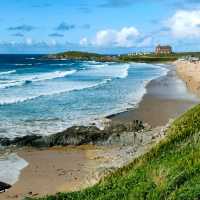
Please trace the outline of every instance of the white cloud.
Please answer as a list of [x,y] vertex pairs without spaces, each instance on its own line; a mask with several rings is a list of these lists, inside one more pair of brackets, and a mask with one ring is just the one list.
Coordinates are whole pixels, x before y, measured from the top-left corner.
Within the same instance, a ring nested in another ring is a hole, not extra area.
[[144,38],[140,43],[138,43],[137,47],[148,47],[152,45],[153,39],[152,37],[148,37]]
[[116,35],[117,31],[110,29],[106,29],[108,30],[102,30],[97,32],[95,37],[92,41],[91,43],[95,46],[105,46],[114,45],[116,42]]
[[33,43],[33,42],[32,38],[26,38],[25,43],[28,45],[32,45]]
[[124,47],[130,47],[134,46],[135,39],[139,36],[139,32],[136,28],[132,27],[126,27],[122,28],[118,33],[117,31],[117,46]]
[[167,26],[171,31],[172,35],[177,38],[186,38],[186,37],[190,38],[194,38],[200,37],[200,10],[189,11],[183,10],[179,10],[181,11],[177,11],[167,22]]
[[87,46],[88,44],[88,39],[85,37],[80,40],[80,45],[83,46]]
[[102,47],[124,47],[133,47],[135,44],[136,38],[137,40],[139,35],[140,35],[138,30],[134,27],[125,27],[120,30],[108,29],[102,30],[97,32],[94,38],[90,40],[86,38],[83,38],[80,42],[81,45],[92,44],[93,46]]

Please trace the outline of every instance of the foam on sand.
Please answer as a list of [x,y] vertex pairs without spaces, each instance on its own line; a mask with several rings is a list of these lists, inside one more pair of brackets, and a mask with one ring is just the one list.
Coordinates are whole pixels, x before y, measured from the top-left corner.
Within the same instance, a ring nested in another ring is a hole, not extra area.
[[28,166],[28,164],[24,159],[20,158],[17,154],[13,153],[14,154],[11,154],[3,156],[0,157],[0,181],[7,183],[12,185],[17,182],[18,178],[20,174],[21,170]]

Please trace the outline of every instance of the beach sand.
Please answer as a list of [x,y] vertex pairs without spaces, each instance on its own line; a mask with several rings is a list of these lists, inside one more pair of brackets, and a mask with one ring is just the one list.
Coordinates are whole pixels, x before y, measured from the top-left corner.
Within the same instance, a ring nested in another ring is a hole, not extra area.
[[187,89],[184,82],[177,76],[176,72],[176,68],[173,64],[166,67],[170,70],[167,76],[161,77],[157,79],[150,82],[147,86],[147,91],[142,100],[137,107],[138,108],[133,109],[108,117],[110,119],[115,122],[129,122],[135,120],[140,120],[154,127],[160,126],[164,125],[169,122],[169,120],[177,117],[187,110],[191,107],[199,103],[198,97],[193,94],[189,91]]
[[99,148],[92,146],[84,146],[78,147],[54,148],[42,150],[30,149],[24,149],[19,151],[18,155],[27,161],[29,164],[22,172],[19,180],[8,192],[0,194],[0,200],[15,199],[21,199],[25,196],[31,196],[36,197],[45,195],[49,194],[54,194],[58,192],[71,191],[77,190],[81,188],[87,187],[91,178],[94,168],[101,162],[101,158],[95,158],[95,153],[96,151],[100,152],[104,149],[99,147]]
[[25,197],[40,197],[55,194],[59,192],[68,192],[80,190],[98,183],[106,174],[131,162],[135,158],[147,152],[154,144],[162,139],[162,136],[152,141],[145,145],[136,148],[132,146],[116,146],[104,147],[89,145],[84,145],[77,147],[59,147],[41,150],[35,149],[25,149],[18,151],[18,155],[30,163],[25,169],[23,169],[19,178],[15,185],[8,191],[0,194],[0,200],[21,200]]
[[198,95],[200,95],[200,62],[194,62],[194,63],[187,61],[178,61],[174,64],[176,64],[177,72],[180,77],[185,81],[187,86],[190,90],[194,92]]
[[[20,156],[29,162],[29,166],[25,168],[22,172],[18,182],[7,192],[0,195],[0,200],[20,199],[24,196],[34,196],[36,197],[49,194],[55,194],[56,192],[71,191],[81,189],[94,184],[99,180],[103,167],[110,168],[123,166],[129,158],[129,160],[140,155],[146,151],[144,148],[137,152],[133,152],[134,156],[127,158],[127,147],[107,147],[85,146],[75,147],[55,148],[43,150],[25,149],[18,152]],[[171,71],[165,76],[152,81],[148,84],[146,93],[137,108],[110,117],[108,117],[114,121],[126,122],[138,119],[148,123],[154,127],[165,125],[169,120],[169,119],[177,117],[185,111],[199,102],[198,98],[187,90],[183,81],[178,78],[176,74],[175,66],[169,66]]]

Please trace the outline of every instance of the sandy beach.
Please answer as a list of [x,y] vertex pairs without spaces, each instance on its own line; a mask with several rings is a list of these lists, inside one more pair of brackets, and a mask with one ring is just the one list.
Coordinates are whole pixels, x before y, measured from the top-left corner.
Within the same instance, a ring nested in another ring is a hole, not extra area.
[[[163,138],[159,136],[159,138],[152,140],[137,148],[133,146],[112,146],[108,147],[104,146],[83,145],[78,147],[59,147],[41,150],[28,148],[18,151],[18,155],[30,164],[24,169],[22,171],[18,181],[13,186],[10,190],[5,193],[0,193],[0,200],[20,200],[26,197],[40,197],[55,194],[59,192],[68,192],[80,190],[93,185],[97,183],[107,174],[131,162],[135,158],[147,152],[155,143],[160,141]],[[157,129],[158,135],[161,129]]]
[[[22,172],[19,178],[19,180],[8,192],[0,194],[0,199],[5,200],[14,199],[18,200],[25,196],[33,196],[37,197],[49,194],[54,194],[58,192],[64,192],[78,190],[94,184],[100,179],[105,170],[115,169],[124,165],[129,161],[129,162],[134,158],[146,152],[152,145],[149,144],[135,150],[131,147],[100,147],[90,145],[77,147],[72,147],[54,148],[42,150],[32,149],[24,149],[19,151],[18,155],[27,161],[29,164]],[[147,87],[147,91],[137,108],[109,117],[112,120],[118,122],[127,122],[135,119],[143,121],[150,124],[153,127],[159,127],[168,123],[170,119],[175,118],[191,107],[198,103],[198,98],[187,90],[183,81],[180,80],[177,76],[175,66],[167,66],[170,70],[167,76],[159,78],[150,82]],[[157,141],[161,139],[160,137]]]
[[71,191],[77,190],[81,188],[87,187],[90,183],[94,170],[99,163],[102,162],[100,158],[95,158],[95,153],[96,151],[100,152],[104,149],[91,146],[82,146],[76,148],[72,147],[60,148],[54,148],[42,150],[30,149],[24,149],[19,151],[18,155],[26,160],[30,164],[22,172],[19,180],[8,192],[0,194],[0,199],[4,200],[7,199],[21,199],[25,196],[33,196],[37,197],[49,194],[54,194],[58,192]]
[[178,61],[174,64],[176,64],[177,70],[178,75],[186,82],[187,86],[190,90],[194,92],[198,95],[200,95],[200,62],[196,62],[182,61]]

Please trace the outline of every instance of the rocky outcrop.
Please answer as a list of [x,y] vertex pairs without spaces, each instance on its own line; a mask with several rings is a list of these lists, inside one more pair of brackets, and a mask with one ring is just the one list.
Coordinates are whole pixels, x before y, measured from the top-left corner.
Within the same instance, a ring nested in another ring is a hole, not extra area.
[[0,182],[0,192],[4,192],[12,187],[11,186],[11,185],[8,184],[3,182]]
[[[119,139],[125,137],[123,136],[127,133],[133,133],[133,134],[140,131],[144,129],[145,127],[141,121],[136,120],[131,123],[125,123],[121,124],[111,123],[107,124],[107,125],[104,130],[100,130],[100,129],[94,126],[74,126],[62,132],[48,136],[32,135],[30,135],[22,137],[18,137],[12,140],[7,138],[0,138],[0,144],[3,146],[16,146],[21,147],[25,146],[40,147],[44,147],[63,146],[72,145],[95,144],[117,144],[120,142]],[[126,141],[129,142],[129,139]]]

